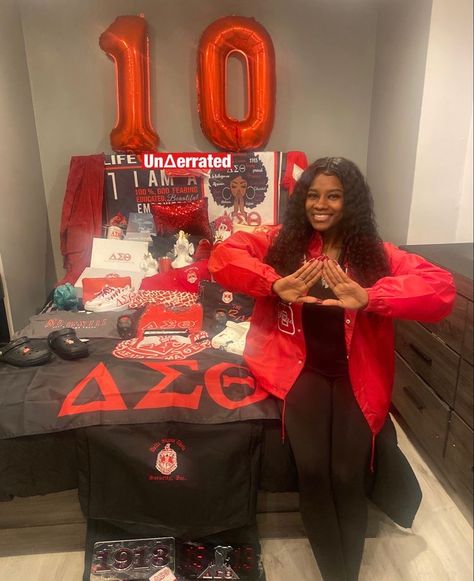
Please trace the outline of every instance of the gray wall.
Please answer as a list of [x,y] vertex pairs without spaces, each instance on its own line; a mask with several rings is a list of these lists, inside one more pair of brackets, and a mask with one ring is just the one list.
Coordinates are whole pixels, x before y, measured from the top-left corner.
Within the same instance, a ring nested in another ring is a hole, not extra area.
[[164,150],[214,150],[201,133],[196,103],[195,80],[196,51],[200,36],[207,26],[218,17],[234,14],[254,17],[267,28],[275,44],[277,75],[277,108],[274,129],[266,149],[286,151],[296,149],[305,151],[310,159],[327,154],[348,156],[366,169],[375,46],[376,10],[371,0],[200,0],[41,0],[21,0],[22,17],[44,179],[44,183],[57,273],[62,273],[58,239],[61,207],[70,155],[110,151],[108,135],[115,122],[114,67],[97,45],[99,36],[118,15],[144,13],[149,25],[152,68],[152,116]]
[[45,298],[45,279],[47,244],[49,234],[45,199],[26,58],[19,9],[13,0],[3,0],[0,4],[0,158],[3,162],[0,177],[0,252],[4,266],[6,283],[9,295],[14,328],[18,329],[25,324],[29,316],[43,305]]
[[473,100],[473,0],[458,0],[449,4],[444,0],[433,0],[420,123],[408,237],[409,244],[468,242],[472,241],[473,222],[472,197],[472,132]]
[[376,53],[367,167],[367,176],[375,198],[376,213],[382,237],[399,244],[407,241],[419,129],[423,94],[432,0],[381,0],[378,15]]

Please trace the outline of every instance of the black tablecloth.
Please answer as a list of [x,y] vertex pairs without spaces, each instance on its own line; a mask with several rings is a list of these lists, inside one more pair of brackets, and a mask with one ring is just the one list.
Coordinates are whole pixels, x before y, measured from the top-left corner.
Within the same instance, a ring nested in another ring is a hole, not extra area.
[[[144,496],[155,490],[163,495],[163,506],[179,503],[179,488],[194,487],[197,504],[206,478],[215,480],[215,490],[227,486],[229,495],[239,497],[239,511],[223,504],[212,527],[205,529],[205,517],[191,514],[189,497],[183,526],[198,534],[208,534],[236,515],[232,526],[240,526],[254,514],[256,488],[275,492],[297,490],[296,470],[288,442],[282,443],[278,407],[273,399],[258,388],[239,357],[209,350],[182,361],[125,361],[116,359],[111,353],[116,342],[112,340],[90,341],[91,356],[84,360],[68,362],[57,359],[41,367],[23,370],[6,365],[0,367],[0,500],[8,500],[15,496],[29,496],[80,487],[83,500],[87,494],[90,502],[83,502],[84,513],[91,518],[126,518],[126,509],[114,515],[118,502],[109,506],[111,513],[105,513],[106,488],[97,488],[98,481],[113,483],[110,489],[120,498],[119,488],[114,487],[121,471],[127,474],[125,490],[135,488],[132,472]],[[375,472],[367,477],[367,495],[387,514],[402,526],[410,526],[421,499],[421,492],[412,470],[398,447],[393,423],[389,420],[376,439]],[[157,468],[158,455],[167,442],[179,465],[167,479]],[[135,521],[144,520],[144,511],[136,506],[129,512]],[[172,513],[162,513],[162,525],[169,526]],[[200,507],[210,511],[212,493]],[[159,509],[151,518],[161,518]],[[78,473],[87,476],[79,481]]]

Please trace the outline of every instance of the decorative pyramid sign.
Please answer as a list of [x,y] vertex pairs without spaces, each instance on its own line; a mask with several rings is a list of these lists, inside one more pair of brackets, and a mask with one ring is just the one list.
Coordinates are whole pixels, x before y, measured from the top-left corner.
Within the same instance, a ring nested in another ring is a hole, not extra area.
[[234,549],[230,546],[217,546],[215,549],[215,563],[210,565],[199,575],[198,579],[209,580],[219,580],[240,579],[239,577],[228,563],[230,558],[230,554]]

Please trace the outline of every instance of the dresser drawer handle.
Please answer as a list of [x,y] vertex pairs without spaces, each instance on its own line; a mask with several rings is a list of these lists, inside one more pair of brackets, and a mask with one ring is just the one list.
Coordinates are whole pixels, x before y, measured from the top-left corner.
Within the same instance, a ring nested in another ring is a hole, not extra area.
[[432,358],[427,355],[422,351],[415,345],[412,343],[408,343],[409,346],[414,352],[417,355],[424,361],[429,365],[433,364],[432,363]]
[[404,386],[403,389],[407,396],[414,404],[418,410],[419,411],[423,411],[421,410],[425,409],[425,405],[419,400],[415,394],[411,391],[410,386]]

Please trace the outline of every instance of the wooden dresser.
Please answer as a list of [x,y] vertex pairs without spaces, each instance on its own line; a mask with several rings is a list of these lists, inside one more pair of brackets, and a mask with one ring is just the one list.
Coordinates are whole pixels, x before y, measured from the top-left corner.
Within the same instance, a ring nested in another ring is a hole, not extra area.
[[457,296],[453,311],[449,317],[437,324],[420,323],[412,321],[396,321],[396,368],[393,404],[417,442],[422,446],[431,465],[438,474],[449,483],[449,491],[462,511],[472,524],[473,490],[473,277],[472,244],[443,245],[404,246],[405,250],[418,254],[450,271],[454,277],[457,289]]

